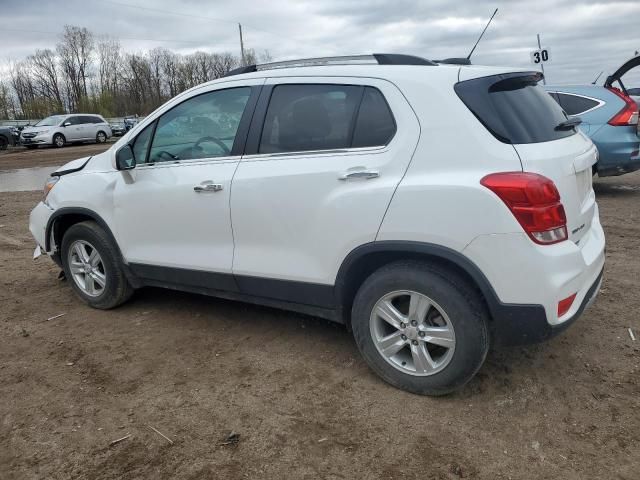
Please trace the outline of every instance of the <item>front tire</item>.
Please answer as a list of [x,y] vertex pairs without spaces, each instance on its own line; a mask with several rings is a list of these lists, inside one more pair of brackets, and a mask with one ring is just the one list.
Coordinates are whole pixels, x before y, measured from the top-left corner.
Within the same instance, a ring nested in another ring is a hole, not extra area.
[[421,262],[403,261],[390,264],[373,273],[363,284],[355,297],[352,312],[352,328],[357,345],[368,364],[383,380],[403,390],[422,395],[444,395],[459,389],[475,375],[485,360],[489,347],[488,315],[476,291],[453,273]]
[[124,273],[119,253],[104,230],[96,223],[92,221],[85,221],[73,225],[65,232],[61,247],[61,256],[65,275],[77,295],[89,305],[98,309],[109,309],[119,306],[131,297],[133,290]]
[[53,146],[57,148],[61,148],[65,146],[66,141],[65,137],[62,134],[58,133],[53,136],[52,142]]
[[100,144],[101,143],[105,143],[107,140],[107,136],[105,132],[101,131],[98,131],[96,135],[96,143]]

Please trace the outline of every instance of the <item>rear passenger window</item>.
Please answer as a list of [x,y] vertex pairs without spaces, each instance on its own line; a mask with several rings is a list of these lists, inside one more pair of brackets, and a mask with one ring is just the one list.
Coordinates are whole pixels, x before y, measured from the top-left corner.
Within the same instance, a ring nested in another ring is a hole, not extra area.
[[388,144],[394,135],[396,130],[395,122],[389,107],[381,92],[375,88],[370,87],[366,87],[361,105],[359,111],[353,138],[352,147],[361,147],[380,146]]
[[558,92],[557,95],[559,99],[559,103],[568,115],[578,115],[597,106],[598,102],[591,99],[576,95],[565,94]]
[[362,87],[345,85],[293,84],[276,86],[273,90],[266,115],[259,148],[259,153],[296,152],[345,148],[350,147],[356,110],[362,96]]

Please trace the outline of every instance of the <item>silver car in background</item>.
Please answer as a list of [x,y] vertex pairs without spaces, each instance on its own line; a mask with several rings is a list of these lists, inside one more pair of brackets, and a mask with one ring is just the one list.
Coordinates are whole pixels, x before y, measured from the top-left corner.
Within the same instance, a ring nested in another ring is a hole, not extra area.
[[28,148],[35,148],[39,145],[52,145],[59,148],[70,143],[92,141],[98,143],[104,143],[113,135],[110,126],[102,116],[93,114],[69,114],[67,115],[54,115],[41,120],[33,126],[25,127],[20,135],[20,143]]

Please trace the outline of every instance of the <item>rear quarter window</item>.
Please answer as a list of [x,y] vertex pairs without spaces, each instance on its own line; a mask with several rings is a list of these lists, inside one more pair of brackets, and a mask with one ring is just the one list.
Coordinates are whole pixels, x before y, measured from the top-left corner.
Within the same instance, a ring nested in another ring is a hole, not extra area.
[[460,99],[487,129],[501,142],[512,144],[523,144],[547,142],[567,137],[576,134],[577,129],[555,130],[556,125],[567,120],[567,116],[556,102],[538,83],[543,78],[538,72],[516,73],[496,75],[469,80],[457,83],[454,88]]
[[568,115],[578,115],[592,109],[597,106],[598,106],[599,102],[582,96],[562,93],[558,91],[557,95],[561,106]]

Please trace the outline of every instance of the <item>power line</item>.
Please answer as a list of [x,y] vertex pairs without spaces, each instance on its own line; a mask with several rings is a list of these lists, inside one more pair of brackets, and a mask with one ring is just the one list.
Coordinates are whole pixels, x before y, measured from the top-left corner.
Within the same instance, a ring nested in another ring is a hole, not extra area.
[[[211,21],[228,24],[235,24],[240,23],[237,21],[215,17],[211,17],[167,10],[130,4],[113,0],[98,0],[98,3],[102,4],[106,3],[123,7],[136,9],[176,16]],[[303,40],[285,37],[280,33],[273,32],[246,22],[240,22],[245,26],[249,27],[253,30],[269,34],[277,37],[280,39],[285,38],[300,43],[311,45],[310,43]]]
[[[203,44],[207,41],[182,40],[174,39],[156,39],[136,37],[121,36],[110,33],[94,32],[92,29],[92,33],[99,35],[104,35],[117,37],[119,39],[160,42],[174,43],[180,43]],[[43,31],[39,30],[25,29],[21,29],[3,28],[2,31],[9,31],[25,33],[38,33],[58,36],[62,34],[62,32]],[[236,43],[216,43],[216,45],[232,46],[236,46]]]

